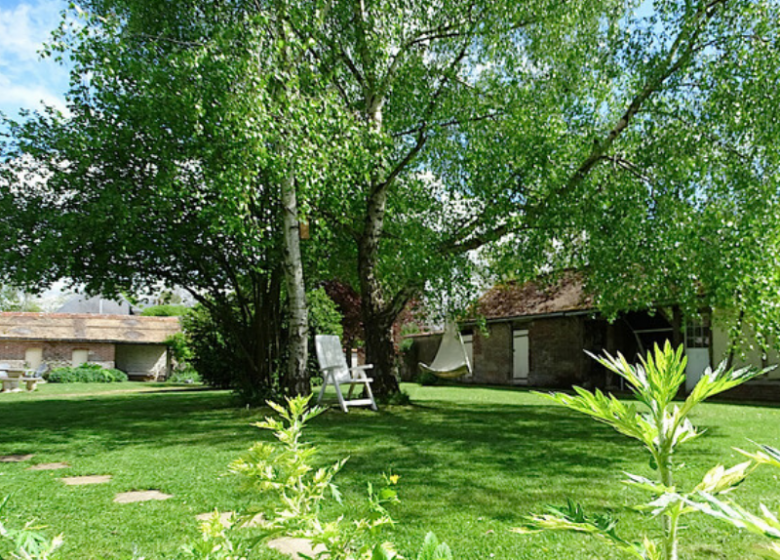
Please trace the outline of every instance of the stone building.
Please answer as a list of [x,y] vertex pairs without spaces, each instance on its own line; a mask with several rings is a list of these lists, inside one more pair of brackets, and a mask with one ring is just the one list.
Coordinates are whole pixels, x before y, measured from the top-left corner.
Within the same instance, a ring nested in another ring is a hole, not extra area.
[[180,325],[177,317],[148,317],[128,315],[115,315],[56,313],[27,313],[5,312],[0,314],[0,362],[7,363],[13,368],[34,368],[44,361],[52,367],[79,365],[85,363],[92,363],[107,367],[115,367],[125,372],[131,380],[158,380],[167,377],[169,368],[169,359],[165,340],[171,335],[180,331]]
[[[528,282],[524,284],[510,283],[493,287],[480,298],[475,311],[483,320],[461,323],[461,332],[472,367],[472,374],[459,380],[464,383],[527,386],[543,388],[569,388],[574,385],[609,388],[619,387],[621,381],[587,355],[586,351],[595,354],[620,352],[632,362],[658,344],[670,340],[674,344],[684,344],[687,360],[686,389],[691,390],[706,368],[728,359],[735,368],[750,365],[758,367],[780,363],[778,352],[763,354],[750,341],[750,332],[742,332],[747,343],[735,348],[729,339],[729,314],[723,310],[704,312],[700,318],[684,320],[674,307],[622,313],[614,322],[608,322],[595,308],[593,297],[584,291],[581,277],[575,273],[568,273],[555,283]],[[774,371],[733,391],[730,395],[754,399],[780,400],[780,367]],[[433,333],[415,337],[405,360],[407,371],[414,372],[417,362],[430,363],[435,355],[440,334]]]

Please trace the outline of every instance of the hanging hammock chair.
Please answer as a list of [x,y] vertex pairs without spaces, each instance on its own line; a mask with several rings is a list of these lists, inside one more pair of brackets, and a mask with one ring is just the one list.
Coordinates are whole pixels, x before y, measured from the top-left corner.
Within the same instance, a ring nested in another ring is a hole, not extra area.
[[453,323],[446,325],[439,348],[433,361],[429,366],[420,362],[419,367],[422,372],[430,373],[444,379],[455,379],[471,373],[471,368],[464,344],[457,325]]

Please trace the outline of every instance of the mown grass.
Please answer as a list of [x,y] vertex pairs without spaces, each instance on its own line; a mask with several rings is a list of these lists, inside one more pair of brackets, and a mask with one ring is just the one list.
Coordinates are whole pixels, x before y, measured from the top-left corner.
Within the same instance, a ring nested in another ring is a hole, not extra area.
[[[618,558],[600,544],[575,535],[520,536],[509,532],[527,515],[572,497],[593,511],[611,511],[622,518],[620,531],[630,539],[655,532],[657,526],[630,508],[644,496],[620,483],[623,471],[651,475],[647,459],[637,445],[611,430],[521,390],[407,386],[415,405],[383,408],[379,414],[358,408],[346,416],[334,409],[313,421],[308,438],[319,446],[323,463],[351,456],[338,481],[348,505],[364,498],[366,482],[378,482],[383,472],[399,474],[401,503],[392,509],[398,524],[388,537],[407,558],[412,556],[429,529],[451,545],[458,559],[595,559]],[[0,495],[12,495],[6,513],[16,526],[33,517],[67,539],[61,557],[72,559],[130,559],[135,553],[150,560],[169,555],[196,532],[195,515],[211,510],[237,510],[250,503],[225,467],[255,440],[269,437],[251,425],[268,411],[235,407],[227,392],[183,391],[138,384],[115,384],[111,386],[49,386],[33,394],[0,395],[0,454],[36,453],[31,463],[66,461],[72,465],[67,471],[27,471],[28,464],[0,464]],[[685,464],[678,476],[683,483],[694,481],[716,463],[734,464],[741,459],[731,448],[751,446],[747,439],[780,446],[780,411],[774,407],[708,403],[693,416],[709,433],[689,446],[680,458]],[[751,558],[755,538],[702,518],[693,518],[683,534],[682,558]],[[779,473],[762,469],[737,491],[742,502],[755,506],[761,501],[776,510],[780,499]],[[115,492],[157,489],[175,496],[167,501],[121,505],[111,502]],[[56,479],[65,475],[112,474],[111,484],[68,488]],[[330,508],[328,515],[355,511],[349,508]],[[270,551],[258,557],[276,557]]]

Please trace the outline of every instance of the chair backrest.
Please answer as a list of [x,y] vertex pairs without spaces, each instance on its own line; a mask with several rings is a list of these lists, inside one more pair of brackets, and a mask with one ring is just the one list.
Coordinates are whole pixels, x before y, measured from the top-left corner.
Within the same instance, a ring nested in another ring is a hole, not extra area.
[[338,368],[335,373],[335,378],[340,378],[349,377],[348,365],[338,336],[332,335],[315,335],[315,346],[319,365],[321,370],[334,367]]

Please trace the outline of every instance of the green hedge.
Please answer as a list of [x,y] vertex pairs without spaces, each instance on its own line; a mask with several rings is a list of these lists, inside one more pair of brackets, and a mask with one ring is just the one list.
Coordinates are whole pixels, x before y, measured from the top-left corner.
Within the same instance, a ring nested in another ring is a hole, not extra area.
[[119,370],[111,368],[104,368],[96,364],[84,364],[77,367],[63,367],[53,369],[48,375],[48,381],[52,383],[73,383],[77,382],[94,383],[100,383],[123,382],[128,380],[127,374]]
[[142,310],[141,315],[144,316],[156,316],[161,317],[182,316],[189,310],[188,306],[168,304],[162,305],[151,306]]

